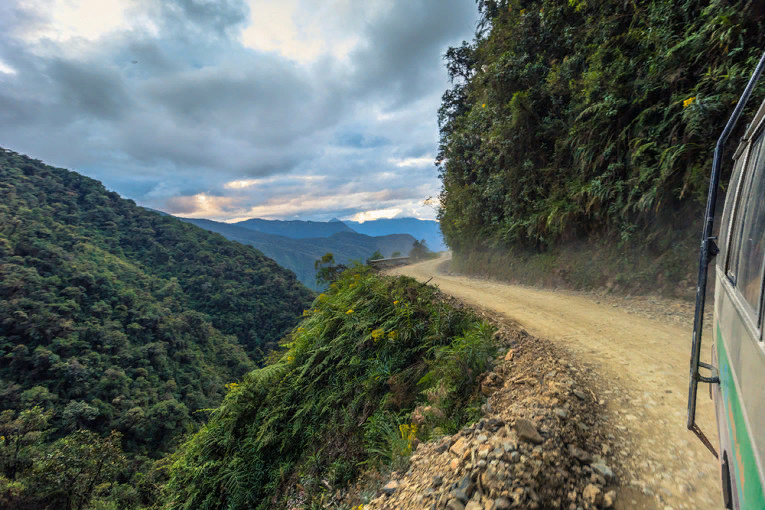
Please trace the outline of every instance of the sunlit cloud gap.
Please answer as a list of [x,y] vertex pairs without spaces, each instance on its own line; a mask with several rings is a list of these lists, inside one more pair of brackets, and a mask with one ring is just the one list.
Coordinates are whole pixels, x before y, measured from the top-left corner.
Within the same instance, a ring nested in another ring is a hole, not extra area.
[[292,181],[307,182],[316,182],[326,180],[326,176],[299,175],[297,176],[277,176],[268,178],[256,179],[249,179],[230,181],[224,184],[224,189],[245,189],[259,186],[265,184],[270,184],[280,182],[288,182]]
[[424,156],[426,157],[412,158],[400,159],[392,158],[387,161],[392,164],[398,167],[428,167],[434,163],[434,158],[430,156]]
[[40,42],[44,40],[63,42],[74,39],[96,40],[108,33],[118,30],[132,28],[126,17],[127,9],[138,5],[134,0],[71,0],[64,2],[53,2],[42,0],[28,0],[24,5],[29,9],[35,8],[47,11],[49,18],[49,22],[23,34],[22,38],[30,42]]
[[0,61],[0,73],[10,75],[16,75],[17,71],[13,68],[11,67],[1,60]]
[[362,223],[367,221],[371,221],[381,219],[390,219],[399,216],[403,212],[403,208],[390,208],[388,209],[384,209],[360,212],[351,217],[351,220]]

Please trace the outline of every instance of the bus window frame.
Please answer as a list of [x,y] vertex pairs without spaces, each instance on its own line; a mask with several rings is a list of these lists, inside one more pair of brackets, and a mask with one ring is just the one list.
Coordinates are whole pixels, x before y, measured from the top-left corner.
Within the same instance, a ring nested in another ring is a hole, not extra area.
[[760,275],[760,288],[759,303],[755,310],[740,291],[738,284],[738,267],[735,268],[734,279],[728,274],[731,256],[733,248],[740,251],[736,260],[737,266],[740,262],[740,252],[743,242],[743,231],[746,217],[741,217],[738,240],[735,247],[731,244],[738,217],[746,214],[744,199],[748,198],[749,193],[746,192],[753,184],[757,161],[751,166],[752,153],[761,136],[763,137],[763,144],[761,149],[763,157],[763,172],[765,172],[765,117],[762,117],[746,143],[746,148],[740,156],[745,158],[741,171],[741,175],[737,187],[726,236],[725,258],[723,266],[723,273],[732,290],[731,295],[735,306],[746,319],[743,323],[748,324],[750,331],[762,348],[763,344],[763,330],[762,325],[765,314],[765,266]]
[[736,283],[728,274],[728,269],[730,261],[731,249],[731,243],[733,235],[733,223],[737,216],[738,204],[740,197],[740,192],[746,173],[746,168],[752,143],[748,140],[745,145],[744,149],[741,153],[738,158],[734,160],[734,168],[731,177],[733,179],[738,178],[733,189],[729,187],[722,219],[721,230],[725,237],[720,239],[722,243],[723,257],[719,264],[722,274],[733,287]]
[[[740,231],[735,247],[733,246],[734,234],[739,229],[735,229],[737,221],[740,217],[743,206],[742,201],[745,197],[742,194],[742,190],[748,181],[751,174],[749,170],[749,165],[752,152],[757,138],[754,136],[748,140],[746,149],[741,156],[744,160],[741,169],[741,173],[734,198],[733,207],[731,212],[727,234],[725,262],[723,266],[723,273],[726,278],[734,289],[737,288],[737,283],[738,277],[737,273],[738,267],[734,268],[733,275],[729,274],[731,261],[734,249],[738,250],[741,243]],[[741,231],[743,228],[743,218],[741,221]],[[738,257],[736,260],[736,266],[738,266]]]

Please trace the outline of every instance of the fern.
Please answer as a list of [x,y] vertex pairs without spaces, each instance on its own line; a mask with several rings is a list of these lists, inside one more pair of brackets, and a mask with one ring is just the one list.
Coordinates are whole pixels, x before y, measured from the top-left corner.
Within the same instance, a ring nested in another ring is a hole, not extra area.
[[[469,366],[479,370],[486,368],[492,330],[468,310],[457,310],[439,300],[432,287],[423,287],[412,279],[381,277],[358,265],[342,275],[327,296],[313,303],[312,313],[285,339],[277,362],[248,374],[240,385],[230,390],[222,406],[214,411],[209,422],[180,449],[179,460],[174,464],[166,491],[168,510],[187,508],[267,508],[273,500],[281,499],[297,480],[311,498],[327,488],[319,480],[343,485],[354,476],[361,464],[391,463],[403,467],[411,451],[412,429],[403,438],[399,426],[405,424],[416,405],[424,403],[428,387],[452,387],[452,392],[444,395],[443,412],[449,415],[445,422],[455,429],[473,416],[464,409],[473,404],[459,390],[470,394],[470,381],[462,380],[445,385],[433,375],[422,383],[424,370],[454,374],[453,366]],[[448,356],[440,355],[440,349],[451,349]]]

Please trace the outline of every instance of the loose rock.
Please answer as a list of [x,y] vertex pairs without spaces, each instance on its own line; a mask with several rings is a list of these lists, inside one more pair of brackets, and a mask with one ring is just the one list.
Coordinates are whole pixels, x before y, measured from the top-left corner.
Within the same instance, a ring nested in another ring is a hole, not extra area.
[[503,510],[511,508],[511,502],[506,498],[499,498],[494,501],[494,506],[495,510]]
[[608,508],[612,507],[615,501],[617,496],[616,491],[612,490],[611,490],[604,495],[603,500],[603,506],[604,508]]
[[602,498],[601,491],[597,486],[590,484],[584,489],[582,496],[585,501],[591,505],[595,505],[599,504]]
[[465,510],[465,507],[461,501],[452,499],[447,505],[448,510]]
[[398,482],[394,480],[395,481],[391,481],[381,489],[383,493],[387,494],[388,495],[392,495],[396,490],[399,486]]
[[612,470],[600,459],[598,462],[591,464],[592,469],[606,478],[612,478],[614,475]]
[[517,431],[519,439],[523,440],[538,444],[543,442],[543,438],[539,434],[534,424],[528,420],[524,419],[518,419],[515,424],[515,430]]

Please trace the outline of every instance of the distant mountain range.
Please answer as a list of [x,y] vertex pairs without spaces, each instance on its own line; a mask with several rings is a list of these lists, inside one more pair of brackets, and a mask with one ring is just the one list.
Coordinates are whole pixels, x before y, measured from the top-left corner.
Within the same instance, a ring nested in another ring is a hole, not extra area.
[[[340,222],[324,222],[253,220],[232,224],[202,219],[180,218],[181,220],[222,235],[230,240],[253,246],[280,265],[293,271],[301,283],[317,291],[314,263],[328,252],[332,252],[337,263],[347,263],[354,259],[364,261],[378,249],[387,258],[397,251],[406,256],[412,248],[415,238],[408,234],[395,234],[373,237],[355,232]],[[277,226],[286,226],[285,231],[295,235],[305,236],[309,230],[314,228],[319,232],[331,232],[333,227],[337,230],[327,237],[306,237],[292,238],[285,235],[278,235],[248,228],[244,225],[251,225],[274,231]]]
[[[232,224],[252,230],[296,239],[307,238],[328,237],[336,233],[343,232],[354,233],[354,230],[349,227],[344,223],[339,221],[322,222],[295,220],[291,221],[269,220],[254,218]],[[388,232],[389,234],[402,232],[404,231]]]
[[395,233],[406,233],[412,235],[418,240],[425,239],[428,247],[431,251],[443,251],[448,249],[443,241],[439,222],[432,220],[422,220],[414,218],[393,218],[391,219],[380,219],[362,222],[344,221],[343,223],[358,233],[374,236],[388,235]]

